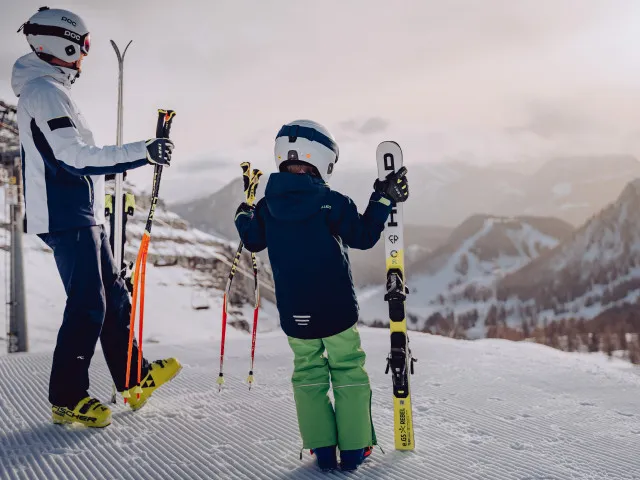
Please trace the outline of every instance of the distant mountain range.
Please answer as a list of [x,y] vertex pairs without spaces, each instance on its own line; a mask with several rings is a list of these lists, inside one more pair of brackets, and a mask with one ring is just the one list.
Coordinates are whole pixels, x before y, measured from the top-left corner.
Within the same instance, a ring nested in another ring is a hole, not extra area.
[[[539,216],[559,218],[577,227],[614,200],[627,183],[640,175],[640,162],[632,156],[611,155],[557,158],[544,163],[532,173],[516,163],[491,166],[478,166],[457,162],[429,165],[408,165],[411,198],[405,206],[405,220],[410,225],[455,227],[471,216],[477,214],[508,216]],[[173,209],[198,228],[230,238],[236,235],[232,220],[235,208],[242,200],[242,183],[238,177],[214,194],[184,203],[172,205]],[[334,174],[331,187],[348,195],[364,210],[370,194],[374,178],[371,171],[353,170]]]
[[[172,210],[186,219],[195,227],[224,238],[237,239],[238,235],[233,220],[236,208],[244,199],[242,182],[239,177],[214,194],[192,201],[172,206]],[[406,238],[407,260],[409,265],[420,260],[432,250],[444,242],[452,228],[436,226],[407,225],[405,234]],[[353,269],[354,282],[359,286],[379,283],[384,277],[384,242],[379,242],[374,248],[366,251],[350,250],[349,254]],[[262,198],[266,182],[266,177],[258,191],[258,198]],[[268,261],[267,251],[260,254],[264,261]]]
[[[550,322],[562,320],[587,321],[587,327],[602,331],[605,325],[613,331],[637,332],[640,325],[635,315],[640,307],[640,216],[640,180],[634,180],[627,185],[617,199],[576,230],[562,220],[539,217],[517,217],[473,216],[453,231],[446,243],[415,264],[408,280],[411,291],[407,301],[409,324],[414,329],[478,338],[486,336],[491,329],[500,325],[514,329],[534,328]],[[361,291],[362,320],[367,324],[385,325],[383,297],[383,285]]]
[[518,188],[514,189],[501,199],[497,206],[497,213],[509,215],[526,215],[553,216],[562,219],[578,227],[607,205],[615,200],[628,182],[640,176],[640,163],[634,157],[626,156],[573,157],[557,159],[545,164],[534,174],[525,177]]
[[[554,217],[565,222],[562,227],[579,226],[615,199],[628,181],[640,175],[640,163],[632,156],[578,157],[552,159],[536,168],[527,169],[517,163],[481,167],[458,162],[434,165],[409,165],[411,197],[405,206],[405,219],[407,223],[406,242],[410,272],[419,271],[431,251],[446,242],[449,246],[456,243],[455,238],[447,240],[454,227],[463,224],[466,229],[485,215],[525,218],[542,217]],[[172,205],[172,209],[197,228],[226,239],[238,239],[233,219],[236,207],[243,199],[241,178],[237,178],[215,193],[189,202]],[[350,251],[356,285],[360,287],[377,283],[384,274],[381,265],[383,246],[380,244],[370,251]],[[373,179],[369,171],[337,172],[332,181],[332,187],[352,197],[363,211],[372,189]],[[268,178],[264,178],[257,198],[262,196]],[[268,261],[267,255],[263,252],[261,259]],[[457,228],[454,235],[461,235],[461,229]]]

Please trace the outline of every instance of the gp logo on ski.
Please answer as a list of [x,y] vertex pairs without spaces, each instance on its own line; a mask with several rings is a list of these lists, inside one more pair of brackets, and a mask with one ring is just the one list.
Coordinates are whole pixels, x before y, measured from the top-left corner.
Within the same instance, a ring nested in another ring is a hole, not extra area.
[[[116,174],[151,164],[169,167],[174,143],[166,138],[153,138],[123,145],[96,147],[92,133],[84,117],[70,95],[71,86],[80,77],[85,57],[89,55],[91,44],[89,29],[81,17],[69,11],[43,7],[17,30],[24,34],[32,52],[18,59],[13,67],[12,86],[18,98],[18,118],[24,177],[25,233],[36,234],[53,250],[57,267],[67,295],[66,305],[54,352],[49,387],[49,399],[54,423],[79,422],[92,427],[105,427],[111,423],[111,410],[89,395],[89,366],[99,338],[115,386],[122,392],[125,388],[125,374],[142,370],[142,384],[154,383],[154,387],[146,388],[133,408],[140,407],[157,387],[175,376],[181,365],[174,358],[151,363],[135,354],[129,371],[125,372],[127,350],[130,300],[124,280],[119,275],[120,265],[114,262],[104,226],[104,174]],[[106,308],[117,304],[122,308]],[[122,112],[119,101],[119,119]]]

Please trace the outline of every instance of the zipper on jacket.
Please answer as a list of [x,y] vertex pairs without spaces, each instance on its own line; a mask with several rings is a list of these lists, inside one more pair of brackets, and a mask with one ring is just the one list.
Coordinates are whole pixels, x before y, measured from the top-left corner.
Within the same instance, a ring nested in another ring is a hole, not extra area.
[[92,182],[88,176],[83,176],[83,177],[87,183],[89,190],[89,197],[91,208],[93,208],[94,204],[94,194],[93,189]]

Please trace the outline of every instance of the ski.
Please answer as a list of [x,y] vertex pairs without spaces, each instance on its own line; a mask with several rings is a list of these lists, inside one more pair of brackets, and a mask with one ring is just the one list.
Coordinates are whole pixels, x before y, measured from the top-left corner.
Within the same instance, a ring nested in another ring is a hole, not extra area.
[[[123,255],[125,238],[123,214],[123,174],[116,174],[114,178],[114,193],[111,197],[107,196],[106,201],[106,214],[111,214],[110,244],[116,267],[119,273],[124,276],[125,269]],[[124,69],[124,59],[127,51],[132,42],[130,40],[122,53],[115,42],[111,40],[111,44],[117,57],[118,67],[118,91],[116,145],[123,146],[123,91]],[[112,384],[112,390],[111,403],[116,404],[116,389],[115,384]]]
[[[415,449],[409,373],[413,374],[413,364],[416,360],[412,358],[407,331],[405,300],[407,292],[404,259],[403,226],[403,204],[399,203],[394,206],[385,226],[384,232],[386,267],[386,294],[384,298],[388,303],[390,324],[390,352],[387,358],[386,374],[391,371],[393,388],[394,414],[394,440],[396,450],[411,450]],[[403,157],[401,148],[396,142],[386,141],[379,144],[376,153],[379,179],[384,180],[388,175],[398,171],[403,165]]]
[[[120,272],[123,270],[123,255],[124,235],[123,226],[124,198],[123,183],[124,177],[122,173],[115,174],[115,184],[113,200],[113,223],[114,229],[112,235],[114,239],[112,245],[115,263]],[[117,133],[116,146],[122,146],[123,142],[123,89],[124,61],[126,53],[132,41],[129,42],[122,53],[115,42],[111,39],[111,44],[117,57],[119,74],[118,81],[118,99],[117,122]]]

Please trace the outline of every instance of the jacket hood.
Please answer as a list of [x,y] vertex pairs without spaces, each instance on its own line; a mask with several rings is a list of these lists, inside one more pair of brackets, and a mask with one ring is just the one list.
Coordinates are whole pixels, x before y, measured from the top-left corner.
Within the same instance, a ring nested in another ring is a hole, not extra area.
[[296,174],[284,172],[271,174],[265,190],[265,200],[270,213],[275,219],[287,221],[296,221],[308,218],[319,212],[325,202],[329,187],[322,179],[306,174]]
[[34,53],[30,53],[16,60],[13,68],[12,79],[12,87],[15,94],[19,97],[25,85],[29,82],[40,77],[49,76],[69,89],[73,81],[77,76],[78,72],[75,70],[52,65],[42,60]]

